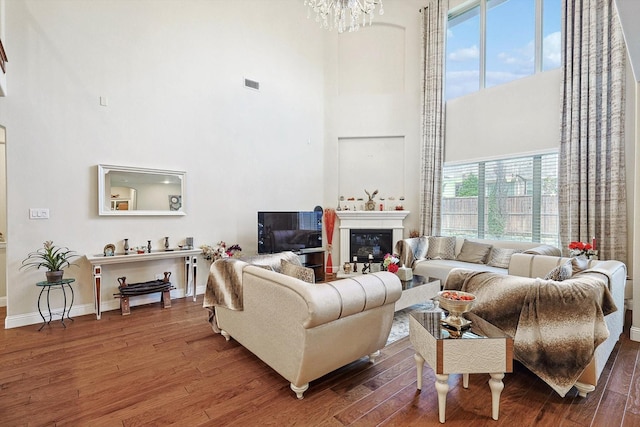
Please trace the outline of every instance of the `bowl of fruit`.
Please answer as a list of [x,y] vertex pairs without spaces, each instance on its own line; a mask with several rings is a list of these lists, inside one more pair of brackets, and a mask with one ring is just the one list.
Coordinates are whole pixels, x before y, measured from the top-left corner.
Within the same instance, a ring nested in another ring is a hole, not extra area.
[[450,314],[442,321],[447,325],[459,330],[468,327],[471,322],[463,317],[463,314],[470,311],[475,301],[475,296],[470,293],[459,291],[446,290],[438,293],[436,298],[439,303],[439,306],[448,312]]

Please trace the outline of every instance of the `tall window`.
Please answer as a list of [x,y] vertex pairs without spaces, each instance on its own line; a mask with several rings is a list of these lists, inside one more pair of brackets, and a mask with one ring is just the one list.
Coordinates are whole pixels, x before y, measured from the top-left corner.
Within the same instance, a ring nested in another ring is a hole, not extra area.
[[557,176],[558,156],[556,152],[530,156],[461,164],[445,164],[443,174],[442,221],[442,234],[462,237],[539,242],[559,246],[557,198]]
[[560,32],[561,0],[476,0],[451,11],[448,19],[445,67],[445,98],[452,99],[488,87],[494,86],[528,76],[540,71],[556,68],[560,66]]

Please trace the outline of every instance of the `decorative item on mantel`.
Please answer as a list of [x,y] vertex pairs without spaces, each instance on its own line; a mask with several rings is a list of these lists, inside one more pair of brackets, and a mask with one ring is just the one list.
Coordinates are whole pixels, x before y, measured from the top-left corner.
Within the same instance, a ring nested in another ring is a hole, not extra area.
[[201,245],[199,249],[202,249],[204,258],[210,261],[215,261],[222,258],[240,257],[242,249],[237,243],[227,248],[225,241],[221,241],[214,245]]
[[591,259],[598,259],[598,252],[596,249],[596,241],[595,236],[592,240],[592,243],[588,243],[577,241],[573,241],[567,246],[570,251],[570,256],[575,257],[579,257]]
[[56,282],[62,280],[64,272],[63,268],[76,265],[69,260],[79,256],[75,252],[65,247],[56,247],[51,240],[44,242],[43,247],[35,251],[28,254],[26,259],[23,260],[20,269],[26,269],[33,268],[38,269],[43,267],[48,270],[45,274],[48,282]]
[[365,204],[365,210],[368,211],[372,211],[376,210],[376,204],[373,199],[378,193],[378,192],[377,188],[373,193],[370,194],[367,190],[364,190],[367,195],[369,198],[367,202]]

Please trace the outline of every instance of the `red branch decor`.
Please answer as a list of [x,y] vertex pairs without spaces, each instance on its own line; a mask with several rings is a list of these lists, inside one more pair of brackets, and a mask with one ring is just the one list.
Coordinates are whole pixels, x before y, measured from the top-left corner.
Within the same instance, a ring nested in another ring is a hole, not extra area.
[[332,244],[334,228],[336,216],[335,210],[331,208],[326,208],[324,211],[324,223],[326,231],[327,239],[327,249],[328,253],[326,265],[326,273],[333,274],[332,258],[331,254],[332,250]]

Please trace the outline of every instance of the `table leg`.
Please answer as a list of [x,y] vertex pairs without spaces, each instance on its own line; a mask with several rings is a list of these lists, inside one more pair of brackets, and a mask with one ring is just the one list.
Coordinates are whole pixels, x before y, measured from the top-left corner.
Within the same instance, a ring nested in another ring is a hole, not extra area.
[[419,353],[415,353],[414,358],[416,362],[417,376],[417,389],[420,390],[422,389],[422,381],[423,367],[425,360]]
[[[61,318],[61,323],[66,330],[66,326],[64,323],[64,318],[66,310],[67,300],[66,296],[66,292],[64,284],[61,284],[60,287],[63,293],[63,299],[64,303]],[[68,312],[67,315],[68,317]]]
[[101,318],[101,285],[101,265],[94,265],[93,271],[94,285],[94,307],[97,319],[100,320]]
[[192,259],[193,279],[192,277],[193,285],[193,301],[196,302],[197,292],[197,286],[196,282],[197,276],[197,266],[196,261],[197,263],[197,258],[198,257],[194,256],[190,259]]
[[500,395],[504,387],[502,380],[504,377],[504,373],[491,373],[490,375],[489,386],[491,390],[492,396],[492,417],[494,420],[498,420],[499,414]]
[[37,330],[39,331],[47,324],[46,320],[41,310],[41,296],[45,289],[45,287],[42,287],[38,299],[38,309],[39,313],[42,318],[43,322],[43,325]]
[[70,285],[72,284],[67,284],[71,292],[71,303],[67,312],[67,318],[71,320],[72,321],[74,321],[74,319],[70,317],[71,308],[72,308],[74,301],[74,294],[73,287]]
[[435,386],[438,396],[439,419],[440,423],[444,423],[446,414],[446,399],[449,389],[448,382],[449,374],[436,374],[436,379]]
[[184,269],[185,281],[185,296],[188,296],[190,293],[190,265],[191,257],[187,255],[184,259],[185,265]]
[[463,375],[462,373],[463,381],[463,388],[467,389],[469,384],[469,373],[464,373]]
[[52,320],[52,315],[50,305],[50,292],[51,286],[47,286],[47,307],[49,315],[49,321],[47,322],[49,325]]

